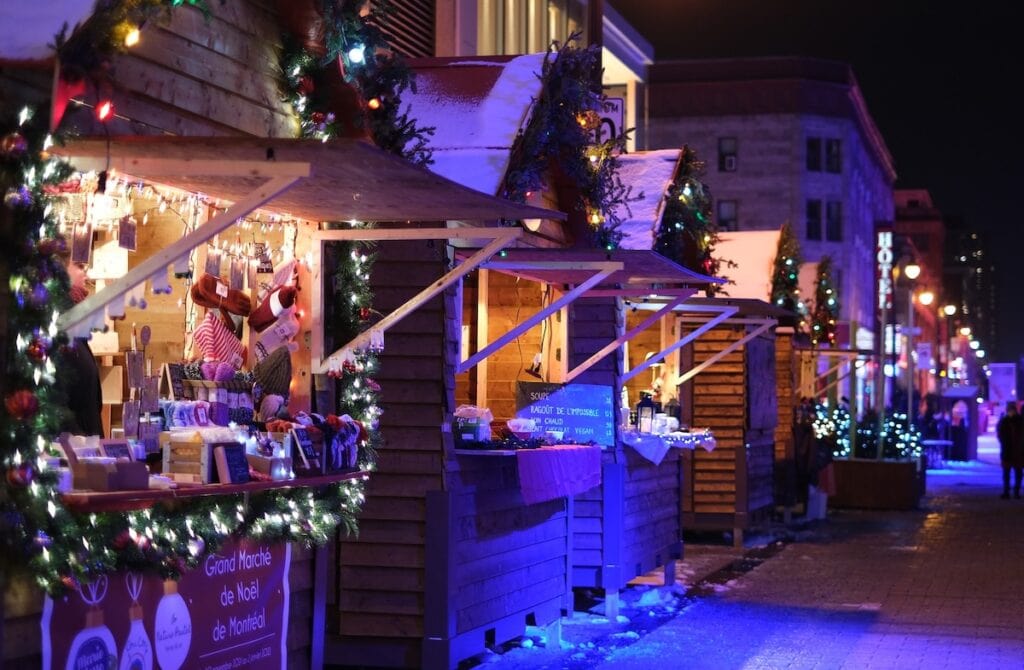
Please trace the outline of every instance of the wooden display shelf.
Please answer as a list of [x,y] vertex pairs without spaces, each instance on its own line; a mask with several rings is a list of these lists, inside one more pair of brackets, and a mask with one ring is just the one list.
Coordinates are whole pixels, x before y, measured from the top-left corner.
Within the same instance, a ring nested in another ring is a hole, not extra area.
[[277,481],[256,481],[239,484],[178,484],[178,488],[168,489],[149,489],[114,491],[73,491],[62,495],[63,504],[72,512],[87,513],[117,511],[130,511],[152,507],[155,502],[171,500],[181,500],[203,496],[254,493],[270,490],[300,487],[307,488],[314,488],[361,477],[370,473],[352,468],[334,473],[309,477],[297,477],[291,480]]

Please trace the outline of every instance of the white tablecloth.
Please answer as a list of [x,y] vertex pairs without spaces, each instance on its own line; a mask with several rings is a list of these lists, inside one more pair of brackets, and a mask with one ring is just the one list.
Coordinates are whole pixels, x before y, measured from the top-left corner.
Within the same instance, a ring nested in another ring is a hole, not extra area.
[[624,444],[631,447],[642,456],[656,465],[660,464],[670,448],[694,449],[699,446],[707,451],[712,451],[716,445],[716,441],[710,430],[693,432],[677,432],[660,435],[627,431],[622,434],[622,440]]

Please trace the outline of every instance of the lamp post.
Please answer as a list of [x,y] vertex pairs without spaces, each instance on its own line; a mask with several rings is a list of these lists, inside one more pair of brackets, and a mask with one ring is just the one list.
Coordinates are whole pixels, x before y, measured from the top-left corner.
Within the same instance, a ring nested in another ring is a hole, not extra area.
[[958,308],[953,304],[946,304],[942,309],[942,313],[945,317],[944,324],[944,337],[943,346],[940,351],[942,354],[942,369],[940,373],[940,392],[944,392],[948,388],[949,368],[951,357],[951,346],[952,334],[951,321]]
[[[907,381],[907,419],[909,428],[912,421],[913,415],[914,365],[911,351],[913,344],[914,314],[914,297],[912,285],[908,284],[906,288],[907,292],[907,325],[906,348],[907,370],[908,374]],[[904,268],[903,274],[908,280],[913,281],[920,277],[921,267],[915,263],[908,263]]]

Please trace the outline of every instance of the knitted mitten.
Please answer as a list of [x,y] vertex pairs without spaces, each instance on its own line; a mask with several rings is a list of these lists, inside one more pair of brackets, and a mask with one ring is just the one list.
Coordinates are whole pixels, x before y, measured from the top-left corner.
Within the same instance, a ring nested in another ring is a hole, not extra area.
[[297,290],[291,286],[282,286],[274,289],[249,316],[249,325],[257,332],[261,332],[273,324],[284,311],[295,303]]
[[218,277],[208,274],[204,274],[191,286],[191,295],[194,302],[198,305],[208,308],[225,308],[229,313],[245,316],[249,315],[251,310],[251,303],[248,296],[242,291],[231,288]]

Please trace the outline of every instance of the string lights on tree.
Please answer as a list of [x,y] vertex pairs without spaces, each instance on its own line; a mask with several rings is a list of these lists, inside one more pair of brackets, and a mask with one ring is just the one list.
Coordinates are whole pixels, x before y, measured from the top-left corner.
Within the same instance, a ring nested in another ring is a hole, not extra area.
[[[702,181],[705,166],[690,147],[684,146],[682,150],[681,164],[674,181],[669,188],[664,211],[655,239],[655,251],[687,268],[709,276],[719,276],[722,266],[735,267],[734,262],[714,256],[715,247],[719,240],[718,232],[712,212],[712,200],[709,189]],[[722,290],[716,283],[707,289],[711,295]]]
[[623,235],[618,229],[621,219],[615,212],[620,205],[628,211],[628,202],[637,199],[619,177],[619,156],[625,148],[627,132],[597,144],[594,133],[600,122],[599,113],[603,96],[593,88],[593,74],[600,58],[600,47],[595,45],[584,48],[577,48],[578,32],[560,46],[556,45],[545,54],[541,75],[542,88],[527,125],[518,136],[511,156],[501,195],[514,202],[526,202],[529,194],[541,191],[551,169],[564,174],[580,191],[574,206],[589,224],[593,245],[610,250],[618,247]]
[[815,297],[814,306],[811,314],[810,337],[813,347],[825,344],[829,346],[835,346],[836,342],[837,321],[840,307],[836,288],[832,279],[832,259],[828,256],[824,256],[818,264],[815,288]]
[[800,297],[799,280],[799,273],[803,262],[801,254],[799,239],[794,232],[791,224],[787,221],[782,225],[775,258],[773,264],[771,294],[771,302],[779,307],[793,312],[799,315],[801,320],[801,330],[806,327],[805,318],[807,314],[807,309]]

